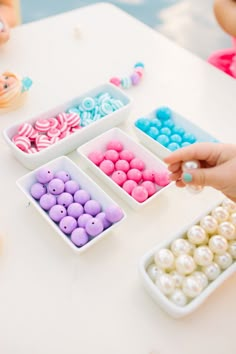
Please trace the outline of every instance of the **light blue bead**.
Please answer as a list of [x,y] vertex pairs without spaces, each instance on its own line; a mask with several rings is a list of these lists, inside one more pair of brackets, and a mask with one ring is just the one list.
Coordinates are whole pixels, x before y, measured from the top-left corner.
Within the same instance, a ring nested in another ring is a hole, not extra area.
[[170,140],[168,136],[161,134],[163,135],[159,135],[156,140],[156,141],[160,143],[161,145],[166,146],[169,144]]
[[120,100],[116,99],[112,99],[111,98],[110,103],[114,111],[124,106],[124,103]]
[[136,120],[135,125],[136,127],[145,132],[147,132],[151,126],[150,120],[146,118],[138,118],[140,119]]
[[158,128],[158,129],[162,127],[162,123],[159,119],[155,118],[151,118],[153,119],[150,119],[151,126]]
[[188,142],[183,142],[181,145],[181,147],[186,147],[190,145],[192,145]]
[[170,143],[167,147],[170,151],[174,151],[180,148],[180,145],[177,143],[174,142]]
[[79,115],[80,115],[80,113],[79,109],[75,107],[72,107],[68,109],[67,112],[68,113],[75,113]]
[[84,98],[81,104],[82,108],[86,111],[92,111],[94,108],[96,104],[95,100],[91,97],[88,97]]
[[170,108],[166,107],[161,107],[156,110],[156,117],[161,120],[167,120],[171,119],[172,112],[171,112]]
[[189,133],[185,133],[183,136],[183,140],[184,142],[188,142],[192,144],[192,143],[196,142],[196,138],[193,134]]
[[173,134],[172,136],[171,134],[170,140],[173,142],[180,144],[182,141],[182,140],[181,136],[177,134]]
[[140,67],[144,68],[144,63],[141,62],[137,62],[134,66],[134,68]]
[[100,114],[104,116],[109,114],[113,112],[113,110],[112,106],[108,103],[104,102],[103,104],[103,101],[100,107]]
[[100,104],[106,99],[109,99],[107,100],[111,99],[111,97],[109,93],[105,92],[105,93],[98,94],[96,97],[97,103]]
[[163,121],[163,126],[167,127],[171,129],[174,127],[174,123],[172,119],[168,119],[168,120]]
[[185,130],[181,127],[176,125],[172,128],[172,133],[175,134],[181,135],[181,136],[185,134]]
[[171,131],[168,127],[164,127],[160,129],[160,133],[165,135],[170,136],[171,135]]
[[132,85],[132,81],[130,77],[126,77],[121,79],[121,84],[122,88],[127,89],[131,87]]
[[159,130],[155,127],[150,127],[150,128],[147,133],[150,137],[156,140],[156,138],[157,138],[159,134]]

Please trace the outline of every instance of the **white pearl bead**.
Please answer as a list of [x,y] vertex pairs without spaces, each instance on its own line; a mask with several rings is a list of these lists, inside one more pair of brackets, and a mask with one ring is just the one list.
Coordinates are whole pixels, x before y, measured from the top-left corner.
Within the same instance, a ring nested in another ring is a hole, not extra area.
[[235,259],[236,259],[236,241],[234,240],[229,242],[229,246],[228,251],[231,256]]
[[163,248],[163,249],[158,250],[154,256],[154,259],[155,263],[159,268],[164,269],[169,269],[173,268],[174,262],[174,256],[170,250],[168,249]]
[[190,242],[196,245],[199,245],[203,243],[206,239],[206,233],[204,229],[201,226],[197,225],[193,225],[187,232],[187,236]]
[[157,279],[156,282],[155,282],[157,286],[163,294],[168,295],[172,294],[175,288],[175,282],[172,276],[168,274],[162,274],[164,275],[160,275]]
[[213,262],[214,263],[212,263],[207,266],[202,268],[202,271],[206,274],[207,278],[211,281],[215,280],[220,274],[221,272],[220,268],[218,264]]
[[[196,160],[192,160],[190,161],[186,161],[182,163],[181,167],[183,172],[187,172],[192,169],[196,169],[200,167],[200,162]],[[201,192],[203,188],[202,186],[192,185],[187,185],[186,187],[189,191],[193,193],[197,193]]]
[[181,274],[186,275],[191,273],[195,270],[196,266],[196,265],[193,258],[190,256],[186,254],[184,254],[179,256],[178,256],[175,261],[176,270]]
[[213,216],[209,215],[208,215],[204,217],[203,217],[200,222],[200,225],[207,233],[212,234],[216,232],[218,225],[217,221]]
[[209,241],[209,247],[212,252],[218,254],[224,254],[228,247],[228,243],[226,239],[223,236],[219,235],[215,235],[211,237]]
[[173,293],[171,294],[169,299],[175,304],[178,306],[182,307],[186,305],[188,300],[186,296],[183,291],[179,289],[175,289]]
[[206,275],[202,272],[198,271],[196,271],[192,273],[192,276],[196,277],[201,284],[204,289],[208,284],[208,279]]
[[185,295],[191,298],[193,298],[197,296],[202,292],[203,288],[201,284],[197,278],[193,276],[189,276],[185,278],[183,282],[183,291]]
[[201,266],[206,266],[210,264],[212,262],[213,258],[213,254],[211,250],[206,246],[199,246],[201,247],[197,247],[194,252],[194,259],[197,264]]
[[230,213],[232,213],[236,212],[236,203],[231,200],[227,198],[222,202],[222,206]]
[[218,233],[226,238],[227,240],[231,240],[235,238],[235,226],[230,222],[226,221],[221,223],[220,224],[218,228]]
[[190,243],[186,240],[182,238],[180,238],[175,240],[174,240],[171,245],[171,250],[175,256],[178,256],[182,254],[189,254],[191,249],[191,247]]
[[223,222],[227,220],[228,220],[229,216],[229,215],[228,211],[224,208],[220,206],[217,207],[212,210],[212,216],[219,222]]
[[183,283],[184,276],[177,272],[177,271],[173,271],[169,274],[174,278],[175,282],[175,286],[177,287],[181,287],[182,285],[182,281]]
[[228,268],[232,263],[233,262],[232,257],[228,252],[223,253],[225,254],[219,255],[215,255],[214,260],[220,267],[220,268],[224,270]]
[[150,264],[147,269],[147,273],[152,280],[153,281],[155,281],[159,275],[164,274],[164,271],[160,269],[155,265],[157,264],[152,263],[154,264]]
[[229,220],[235,227],[236,225],[236,211],[234,214],[233,212],[230,216]]

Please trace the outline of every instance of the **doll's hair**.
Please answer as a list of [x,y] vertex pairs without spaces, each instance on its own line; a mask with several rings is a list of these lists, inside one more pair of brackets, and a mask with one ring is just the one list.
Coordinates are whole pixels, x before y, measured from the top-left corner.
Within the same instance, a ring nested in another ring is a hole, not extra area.
[[0,113],[4,111],[5,111],[18,108],[24,101],[26,95],[26,91],[23,91],[22,80],[16,75],[11,72],[5,72],[1,75],[3,76],[16,78],[16,82],[10,87],[1,93],[0,94]]

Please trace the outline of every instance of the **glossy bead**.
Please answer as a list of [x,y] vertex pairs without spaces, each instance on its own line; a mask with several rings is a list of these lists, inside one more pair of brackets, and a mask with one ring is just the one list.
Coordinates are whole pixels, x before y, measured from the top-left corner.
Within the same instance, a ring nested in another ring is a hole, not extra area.
[[219,255],[215,255],[214,260],[214,262],[218,264],[222,270],[224,270],[228,268],[232,263],[233,262],[232,257],[228,252],[224,252],[226,253]]
[[68,206],[67,211],[68,215],[73,217],[77,219],[78,218],[83,214],[84,210],[82,205],[78,203],[74,202],[75,203],[72,203]]
[[111,205],[105,209],[105,215],[108,221],[112,222],[110,223],[115,223],[121,220],[124,216],[123,210],[118,206],[116,205]]
[[156,266],[157,265],[153,263],[149,265],[146,271],[147,271],[147,273],[154,283],[156,280],[160,275],[164,274],[164,271],[160,269]]
[[155,176],[156,172],[153,170],[149,169],[145,169],[142,173],[142,177],[143,181],[148,181],[155,182]]
[[211,263],[207,266],[206,267],[202,267],[202,270],[207,277],[209,281],[213,281],[214,280],[220,275],[221,271],[219,265],[216,263],[213,262]]
[[203,290],[206,286],[207,288],[208,283],[208,279],[205,273],[198,271],[196,271],[192,273],[192,276],[196,277],[198,281],[199,281],[202,286]]
[[160,130],[159,132],[158,128],[152,126],[147,132],[148,136],[155,140],[156,140],[156,139],[160,133]]
[[112,161],[108,160],[105,160],[100,163],[99,167],[105,174],[109,176],[110,175],[112,174],[115,168],[114,163]]
[[189,241],[194,244],[196,245],[200,245],[201,244],[205,241],[206,237],[206,233],[204,229],[200,226],[199,225],[195,225],[191,227],[190,228],[187,232],[187,236]]
[[175,282],[171,275],[167,274],[162,274],[157,278],[155,282],[157,286],[162,293],[166,295],[171,295],[173,292],[175,288]]
[[172,133],[170,128],[164,126],[164,127],[160,129],[160,134],[162,134],[170,137],[171,136],[171,132]]
[[215,235],[211,237],[209,241],[209,247],[212,252],[216,254],[224,254],[228,247],[228,243],[226,239],[223,236],[219,235]]
[[40,168],[36,173],[36,178],[38,182],[44,184],[50,182],[54,177],[54,175],[52,171],[48,168],[46,167],[42,167],[44,168]]
[[219,227],[218,228],[218,233],[224,237],[228,240],[231,240],[235,238],[236,236],[236,231],[235,226],[231,223],[227,221],[220,223]]
[[156,117],[161,120],[167,120],[171,119],[172,113],[170,109],[171,108],[165,107],[161,107],[156,110]]
[[65,191],[73,195],[74,195],[76,191],[80,189],[80,187],[78,183],[79,182],[77,182],[73,180],[70,180],[66,182],[65,185]]
[[160,171],[156,172],[154,179],[155,179],[155,183],[160,186],[162,187],[167,186],[170,182],[169,173],[170,172],[162,170],[164,171]]
[[57,204],[62,205],[65,207],[68,207],[73,201],[73,197],[70,193],[64,192],[60,194],[57,199]]
[[172,119],[168,119],[168,120],[163,121],[163,126],[166,127],[170,128],[170,129],[174,128],[175,124],[174,126],[174,123]]
[[39,203],[41,207],[45,210],[47,210],[51,209],[52,206],[56,205],[56,197],[54,195],[47,193],[43,195],[42,196],[40,199]]
[[229,219],[229,215],[228,211],[224,208],[220,206],[219,206],[215,208],[214,208],[211,213],[214,218],[219,222],[223,222],[228,220]]
[[85,213],[89,214],[93,216],[95,216],[99,213],[100,213],[102,208],[101,207],[100,203],[97,201],[92,199],[88,201],[87,201],[84,206],[84,209]]
[[182,142],[181,145],[181,147],[186,147],[190,145],[192,145],[188,142]]
[[157,190],[156,185],[152,182],[149,181],[145,181],[141,183],[141,186],[145,188],[146,189],[148,193],[148,197],[150,197],[155,194]]
[[209,234],[214,234],[216,232],[218,225],[217,221],[213,216],[209,215],[208,215],[204,217],[203,217],[200,222],[200,226]]
[[182,138],[184,142],[188,142],[192,144],[195,142],[196,142],[196,138],[195,135],[194,135],[190,133],[184,133],[183,138]]
[[131,160],[130,163],[130,168],[133,169],[137,169],[141,171],[145,168],[145,164],[144,164],[143,160],[142,160],[138,158],[135,158]]
[[134,199],[140,203],[144,202],[148,197],[148,191],[142,186],[138,186],[134,187],[131,193],[131,195]]
[[123,149],[123,144],[118,140],[114,140],[116,139],[109,141],[106,146],[107,151],[108,150],[110,149],[112,150],[116,150],[117,152],[121,152]]
[[85,227],[86,232],[92,237],[98,236],[104,229],[102,221],[96,218],[92,218],[88,220]]
[[186,305],[188,301],[187,297],[181,289],[175,289],[172,294],[171,294],[169,298],[171,302],[172,302],[176,305],[180,307],[184,307]]
[[197,247],[194,252],[194,259],[196,263],[197,264],[201,266],[206,266],[210,264],[212,262],[213,258],[213,254],[209,247],[205,246],[199,246],[201,247]]
[[135,122],[135,126],[141,130],[145,132],[146,132],[150,129],[151,125],[150,121],[148,120],[150,119],[144,118],[140,118]]
[[80,204],[83,205],[88,201],[92,198],[91,197],[90,194],[86,191],[82,189],[81,189],[77,191],[76,191],[74,195],[74,200],[75,202]]
[[130,169],[127,173],[127,175],[128,179],[132,180],[138,183],[140,182],[142,178],[142,174],[140,170],[133,168],[134,169]]
[[234,240],[232,241],[230,241],[229,244],[228,251],[230,255],[231,255],[233,259],[236,259],[236,241]]
[[62,218],[66,216],[67,214],[66,208],[64,206],[60,205],[54,205],[49,211],[49,215],[52,220],[56,222],[60,222]]
[[231,200],[227,198],[222,202],[222,207],[223,207],[230,213],[235,213],[236,211],[236,203]]
[[119,85],[120,87],[121,82],[119,78],[115,77],[114,77],[109,80],[110,82],[111,83],[118,87]]
[[119,159],[119,153],[115,150],[109,149],[111,150],[107,150],[104,155],[106,159],[112,161],[114,163],[118,161]]
[[191,248],[191,247],[190,243],[186,240],[182,238],[179,238],[175,240],[171,243],[171,250],[176,257],[182,254],[190,254]]
[[188,276],[183,280],[183,284],[182,288],[184,293],[187,297],[194,298],[197,296],[201,293],[203,289],[202,285],[198,279],[196,277],[192,276]]
[[136,72],[135,72],[131,74],[130,78],[133,86],[135,86],[139,84],[140,80],[141,79],[139,74]]
[[165,248],[164,248],[157,251],[154,256],[154,261],[157,266],[162,269],[171,269],[174,265],[174,256],[170,250]]
[[229,220],[236,228],[236,212],[235,212],[231,214],[229,218]]
[[47,189],[44,184],[38,183],[34,183],[31,187],[30,192],[31,196],[35,199],[39,199],[43,196],[42,195],[46,194],[47,190]]
[[167,148],[171,151],[175,151],[179,149],[180,147],[180,145],[179,144],[175,142],[170,142],[172,143],[168,144]]
[[76,218],[74,218],[70,216],[64,216],[66,217],[62,218],[59,224],[60,229],[66,234],[71,234],[73,230],[77,227],[77,223],[75,219]]
[[134,157],[134,155],[132,151],[128,150],[125,150],[125,149],[121,151],[119,155],[120,159],[123,160],[127,160],[125,161],[130,162]]
[[183,172],[188,172],[189,170],[196,169],[200,167],[200,162],[196,160],[189,160],[191,161],[187,161],[183,162],[181,167]]
[[89,240],[89,237],[87,233],[84,228],[77,228],[73,230],[71,236],[71,240],[76,246],[81,247],[85,245]]
[[104,159],[104,154],[100,151],[94,151],[88,154],[88,158],[96,165],[98,166]]
[[194,259],[189,255],[185,254],[182,254],[176,258],[175,261],[175,265],[176,269],[180,274],[185,275],[191,274],[194,270],[195,270],[196,266]]
[[120,186],[122,186],[127,179],[127,176],[125,172],[120,170],[113,172],[112,176],[111,177],[114,182]]
[[173,134],[177,134],[181,136],[183,136],[185,134],[185,130],[181,127],[176,125],[172,128],[172,132]]
[[184,275],[183,275],[179,273],[175,270],[171,271],[169,274],[174,278],[175,282],[175,286],[177,287],[181,287],[182,286],[183,278],[184,280]]
[[129,180],[125,181],[122,187],[128,194],[131,194],[133,190],[137,185],[137,182],[136,182],[132,180]]
[[171,143],[172,142],[176,142],[174,143],[180,144],[182,141],[182,139],[180,135],[178,134],[174,134],[170,136]]
[[158,119],[154,117],[155,118],[150,119],[151,128],[152,127],[154,127],[158,129],[159,130],[163,125],[164,127],[163,122],[160,122],[162,121]]
[[126,173],[129,171],[130,167],[129,163],[125,160],[118,160],[115,164],[115,169],[118,170],[122,171]]
[[157,142],[166,147],[170,142],[170,140],[168,136],[162,134],[158,136],[156,140]]

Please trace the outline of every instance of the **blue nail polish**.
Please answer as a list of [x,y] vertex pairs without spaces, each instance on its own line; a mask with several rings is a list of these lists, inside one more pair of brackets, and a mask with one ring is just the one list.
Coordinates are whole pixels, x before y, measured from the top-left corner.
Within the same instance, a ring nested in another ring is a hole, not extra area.
[[192,182],[192,175],[188,173],[184,173],[183,176],[183,181],[187,183]]

